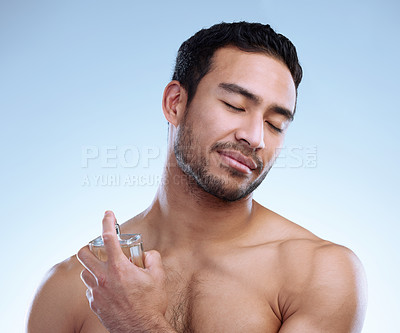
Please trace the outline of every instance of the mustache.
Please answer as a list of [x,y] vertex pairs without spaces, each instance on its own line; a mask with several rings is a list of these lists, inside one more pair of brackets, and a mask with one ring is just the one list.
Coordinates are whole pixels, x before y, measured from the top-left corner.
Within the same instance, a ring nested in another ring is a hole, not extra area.
[[251,158],[256,163],[258,171],[263,169],[263,163],[261,159],[257,156],[254,150],[255,149],[248,148],[242,144],[230,142],[218,142],[211,146],[210,151],[211,152],[217,151],[220,150],[234,150],[239,152],[245,156]]

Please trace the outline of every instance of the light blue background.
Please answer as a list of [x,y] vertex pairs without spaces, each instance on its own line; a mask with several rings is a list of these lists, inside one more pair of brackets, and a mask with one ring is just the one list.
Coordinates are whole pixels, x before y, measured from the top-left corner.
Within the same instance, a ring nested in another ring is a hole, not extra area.
[[[71,255],[100,232],[101,217],[106,209],[114,210],[120,223],[138,213],[151,202],[157,185],[148,184],[114,185],[108,175],[120,177],[121,182],[128,176],[146,175],[152,184],[161,171],[165,152],[167,127],[161,111],[161,94],[171,75],[175,56],[180,43],[201,28],[223,21],[244,20],[268,23],[291,39],[296,45],[305,74],[300,89],[296,118],[289,131],[281,158],[255,196],[258,201],[322,237],[349,247],[356,252],[364,264],[369,282],[369,305],[363,333],[397,331],[400,289],[398,227],[399,185],[399,96],[400,92],[399,3],[394,1],[175,1],[141,2],[132,0],[4,1],[0,1],[0,51],[1,171],[2,259],[0,315],[0,332],[23,332],[27,308],[40,281],[51,266]],[[99,158],[89,160],[87,168],[82,153],[89,147],[98,149]],[[138,165],[132,168],[122,165],[122,161],[133,161],[135,148],[140,153]],[[115,157],[105,161],[108,146],[116,147]],[[160,153],[157,158],[145,159],[148,151]],[[96,184],[94,178],[102,176],[105,185]],[[92,183],[85,186],[86,176]]]

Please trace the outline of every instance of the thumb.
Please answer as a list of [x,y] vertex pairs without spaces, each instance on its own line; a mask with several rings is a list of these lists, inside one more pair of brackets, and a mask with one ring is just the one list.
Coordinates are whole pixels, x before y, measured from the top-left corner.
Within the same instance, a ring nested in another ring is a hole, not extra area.
[[150,271],[151,275],[163,280],[164,278],[164,270],[162,262],[160,253],[155,250],[151,250],[144,253],[145,254],[144,258],[144,262],[146,269],[146,270]]

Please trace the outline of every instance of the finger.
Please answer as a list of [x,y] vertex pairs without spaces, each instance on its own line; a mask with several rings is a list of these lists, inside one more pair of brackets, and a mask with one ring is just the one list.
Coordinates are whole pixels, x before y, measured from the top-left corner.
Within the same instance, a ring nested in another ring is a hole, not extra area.
[[145,258],[144,256],[145,266],[147,270],[148,270],[155,276],[162,280],[164,277],[164,270],[162,262],[160,253],[158,251],[153,250],[145,252]]
[[98,282],[96,277],[87,270],[86,269],[82,271],[80,275],[81,279],[88,289],[92,289],[98,285]]
[[125,257],[120,247],[120,244],[117,236],[115,227],[116,219],[112,211],[106,211],[103,220],[103,231],[102,236],[105,250],[107,254],[108,260],[110,262],[114,262],[121,257]]
[[79,250],[77,254],[77,258],[86,269],[96,276],[104,270],[104,263],[102,262],[90,251],[88,246],[85,246]]

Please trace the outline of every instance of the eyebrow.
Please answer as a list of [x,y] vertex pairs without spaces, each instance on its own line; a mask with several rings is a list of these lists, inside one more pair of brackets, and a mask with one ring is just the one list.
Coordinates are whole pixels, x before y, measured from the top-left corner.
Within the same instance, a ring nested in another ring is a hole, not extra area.
[[[230,83],[221,83],[217,86],[219,87],[230,93],[234,93],[239,94],[252,101],[257,104],[261,104],[261,98],[258,96],[252,93],[246,89],[236,84]],[[293,121],[294,117],[293,113],[289,110],[285,108],[278,105],[273,105],[273,106],[269,108],[269,110],[275,113],[279,114],[283,116],[289,121]]]
[[257,96],[252,93],[246,89],[236,84],[230,83],[220,83],[218,86],[228,92],[233,93],[239,94],[256,103],[257,104],[259,104],[261,99]]
[[271,107],[270,110],[285,117],[288,121],[292,122],[294,120],[294,116],[291,111],[285,108],[281,107],[277,105],[275,105]]

